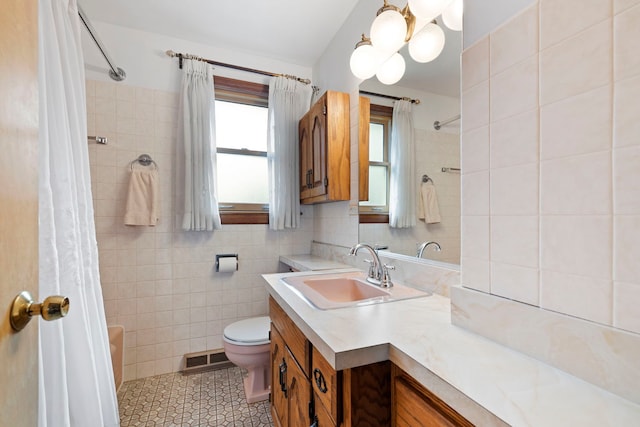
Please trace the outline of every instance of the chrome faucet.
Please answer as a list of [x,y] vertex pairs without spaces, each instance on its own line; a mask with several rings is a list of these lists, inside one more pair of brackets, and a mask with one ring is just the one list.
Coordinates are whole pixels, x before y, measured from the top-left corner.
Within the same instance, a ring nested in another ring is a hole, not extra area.
[[366,280],[371,283],[381,287],[388,288],[393,286],[388,269],[389,270],[394,270],[395,266],[389,266],[382,264],[375,249],[369,245],[364,243],[359,243],[349,249],[349,256],[355,256],[359,250],[363,248],[369,251],[372,257],[372,260],[364,260],[370,264],[370,266]]
[[426,241],[428,242],[423,242],[418,248],[416,257],[418,258],[422,258],[423,253],[426,248],[430,245],[434,245],[435,249],[434,250],[438,252],[441,251],[441,247],[438,242],[432,241]]

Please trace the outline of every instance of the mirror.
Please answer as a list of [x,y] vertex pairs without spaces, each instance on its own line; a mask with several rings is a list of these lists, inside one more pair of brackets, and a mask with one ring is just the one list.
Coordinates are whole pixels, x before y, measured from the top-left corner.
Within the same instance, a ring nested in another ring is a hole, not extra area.
[[455,120],[436,131],[434,121],[442,122],[459,115],[460,59],[462,43],[461,33],[444,28],[446,39],[445,47],[440,56],[430,63],[420,64],[413,61],[406,51],[406,45],[400,52],[406,60],[407,70],[402,80],[392,86],[383,85],[373,78],[360,83],[361,96],[366,96],[372,105],[392,106],[395,100],[363,93],[367,92],[392,96],[419,99],[421,103],[412,105],[415,143],[416,204],[422,202],[419,194],[424,174],[431,179],[436,193],[441,220],[437,223],[426,224],[424,220],[418,219],[415,228],[392,228],[386,223],[365,223],[361,220],[359,226],[359,241],[382,246],[381,254],[395,256],[407,256],[415,259],[421,242],[436,241],[440,246],[442,251],[435,251],[435,245],[430,245],[423,251],[422,258],[454,264],[460,264],[460,155],[459,120]]

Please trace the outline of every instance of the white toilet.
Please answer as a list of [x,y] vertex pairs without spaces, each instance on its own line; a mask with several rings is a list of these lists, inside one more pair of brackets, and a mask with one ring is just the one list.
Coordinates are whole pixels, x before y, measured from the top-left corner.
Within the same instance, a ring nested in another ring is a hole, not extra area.
[[271,373],[270,366],[270,342],[269,338],[270,320],[268,316],[240,320],[229,325],[224,330],[224,350],[229,361],[242,368],[247,369],[248,375],[244,380],[244,389],[248,404],[268,399],[270,390]]

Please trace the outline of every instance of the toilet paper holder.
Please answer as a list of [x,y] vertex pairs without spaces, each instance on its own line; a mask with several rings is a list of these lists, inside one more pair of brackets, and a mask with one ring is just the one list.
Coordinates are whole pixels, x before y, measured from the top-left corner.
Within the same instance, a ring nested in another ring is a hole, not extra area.
[[220,272],[220,260],[223,258],[235,258],[235,271],[237,271],[239,266],[238,259],[238,255],[237,253],[235,254],[216,254],[215,270],[216,272]]

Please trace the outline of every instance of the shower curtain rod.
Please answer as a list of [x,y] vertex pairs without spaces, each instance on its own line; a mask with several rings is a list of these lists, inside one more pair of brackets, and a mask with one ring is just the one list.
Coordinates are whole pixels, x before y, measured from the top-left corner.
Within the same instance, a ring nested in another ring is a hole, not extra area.
[[291,75],[274,73],[225,63],[203,58],[195,55],[189,54],[177,53],[172,50],[167,50],[165,55],[172,57],[179,57],[179,68],[182,68],[183,59],[191,59],[206,62],[212,65],[228,68],[269,76],[280,77],[280,76],[296,80],[307,85],[311,83],[311,79],[306,79]]
[[91,23],[84,12],[78,4],[78,14],[82,22],[100,51],[102,55],[108,64],[110,68],[109,72],[109,76],[116,81],[121,81],[126,78],[126,74],[124,70],[114,65],[113,61],[106,51],[104,47],[98,37]]
[[406,97],[399,97],[390,95],[382,94],[371,92],[360,90],[360,94],[379,97],[384,98],[396,100],[405,100],[415,104],[417,105],[421,104],[419,99],[413,99]]
[[457,115],[452,117],[444,120],[442,121],[435,121],[433,125],[436,130],[440,130],[441,127],[445,125],[460,119],[461,117],[460,113]]

